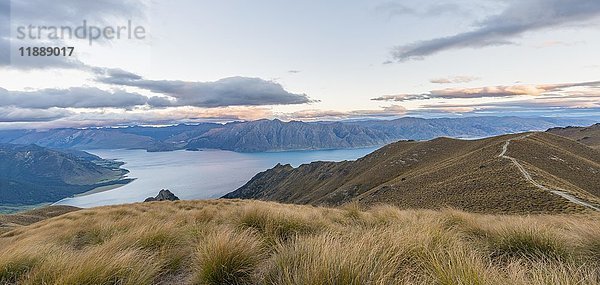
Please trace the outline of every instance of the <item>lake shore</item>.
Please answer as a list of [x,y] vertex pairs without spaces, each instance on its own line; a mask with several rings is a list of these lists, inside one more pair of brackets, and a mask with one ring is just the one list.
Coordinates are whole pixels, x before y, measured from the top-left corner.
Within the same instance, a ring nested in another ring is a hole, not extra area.
[[123,180],[115,181],[113,184],[105,185],[100,186],[88,191],[78,194],[71,196],[74,197],[83,197],[85,196],[103,192],[116,189],[124,186],[134,181],[136,179],[134,178],[128,178]]

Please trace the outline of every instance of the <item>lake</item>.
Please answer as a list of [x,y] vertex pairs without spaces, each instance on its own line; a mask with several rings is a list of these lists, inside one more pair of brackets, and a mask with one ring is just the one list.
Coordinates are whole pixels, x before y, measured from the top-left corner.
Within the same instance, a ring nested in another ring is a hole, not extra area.
[[290,164],[295,167],[315,161],[333,161],[354,160],[370,153],[378,148],[362,148],[360,149],[301,151],[254,153],[241,153],[218,150],[158,152],[153,153],[142,150],[93,150],[89,152],[107,159],[114,159],[125,162],[124,168],[130,171],[128,177],[135,178],[133,182],[115,189],[83,196],[64,199],[54,204],[82,207],[91,207],[129,203],[140,202],[149,197],[156,196],[160,189],[169,189],[181,199],[206,199],[217,198],[242,186],[257,173],[273,167],[278,163],[285,164]]

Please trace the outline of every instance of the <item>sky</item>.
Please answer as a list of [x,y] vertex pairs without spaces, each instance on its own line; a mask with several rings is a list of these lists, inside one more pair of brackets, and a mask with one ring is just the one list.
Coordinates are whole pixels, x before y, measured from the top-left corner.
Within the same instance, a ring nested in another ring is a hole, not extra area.
[[[347,0],[315,1],[236,0],[212,1],[174,0],[106,0],[88,1],[0,0],[0,129],[144,125],[267,119],[295,120],[390,119],[401,117],[532,116],[600,118],[600,0],[455,0],[385,1]],[[132,27],[119,38],[103,36],[96,39],[52,36],[48,27],[81,27],[85,20],[87,27],[107,28]],[[20,47],[75,47],[72,56],[21,56]],[[143,37],[125,37],[137,27],[144,30]]]

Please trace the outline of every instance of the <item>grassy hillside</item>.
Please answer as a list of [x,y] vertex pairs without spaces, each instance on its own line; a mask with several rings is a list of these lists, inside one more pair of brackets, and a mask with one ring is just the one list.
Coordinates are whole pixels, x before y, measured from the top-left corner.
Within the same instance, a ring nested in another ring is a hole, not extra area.
[[[526,133],[501,136],[477,140],[462,140],[442,138],[421,142],[399,142],[388,145],[356,161],[336,162],[316,162],[295,168],[279,165],[272,169],[257,175],[245,185],[224,197],[269,200],[288,203],[322,205],[339,205],[354,201],[364,204],[391,203],[403,208],[439,209],[448,206],[473,212],[494,213],[569,213],[585,211],[600,206],[600,153],[584,145],[565,138],[547,133]],[[565,194],[583,203],[575,203],[561,196]]]
[[29,205],[57,201],[63,198],[88,191],[100,186],[115,184],[122,184],[130,182],[123,176],[129,172],[121,167],[122,163],[102,159],[96,156],[81,152],[70,151],[64,152],[33,145],[0,144],[0,205]]
[[600,149],[600,123],[587,127],[575,127],[555,128],[549,129],[548,132],[558,135],[566,137],[572,139],[596,149]]
[[500,216],[469,214],[458,211],[403,210],[390,206],[376,206],[367,210],[360,210],[355,203],[336,209],[253,201],[220,200],[202,201],[157,202],[80,210],[17,229],[0,236],[0,284],[543,284],[600,284],[600,214],[563,216]]
[[79,208],[70,206],[49,206],[22,212],[14,214],[0,215],[0,234],[4,233],[19,227],[29,225],[43,220],[62,215],[66,213],[74,211],[79,210]]

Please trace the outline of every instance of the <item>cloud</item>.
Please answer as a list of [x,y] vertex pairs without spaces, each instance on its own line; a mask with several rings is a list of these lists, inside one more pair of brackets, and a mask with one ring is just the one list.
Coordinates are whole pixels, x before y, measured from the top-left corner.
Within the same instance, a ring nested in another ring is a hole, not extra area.
[[383,107],[381,109],[369,110],[361,110],[341,111],[327,110],[311,109],[298,111],[286,114],[279,114],[280,119],[307,120],[321,120],[344,119],[369,118],[378,117],[398,117],[404,115],[407,111],[404,107],[397,105],[393,105],[389,106]]
[[[125,18],[142,20],[146,17],[145,12],[149,2],[142,0],[99,0],[91,1],[69,0],[54,1],[38,0],[17,1],[11,0],[12,20],[18,24],[81,24],[83,20],[105,24],[116,19],[121,19]],[[5,6],[0,5],[0,9],[6,9]]]
[[379,97],[373,98],[370,100],[377,101],[392,101],[401,102],[405,101],[420,100],[429,99],[432,97],[428,94],[398,94],[396,95],[384,95]]
[[436,98],[450,99],[463,98],[477,98],[500,97],[525,96],[533,96],[548,95],[552,92],[562,92],[567,89],[577,87],[594,88],[600,86],[600,81],[592,81],[588,82],[569,83],[557,84],[531,85],[496,86],[492,86],[473,88],[450,88],[438,90],[433,90],[423,94],[410,94],[386,95],[371,99],[377,101],[392,101],[399,102],[417,100],[422,100]]
[[75,87],[67,89],[45,89],[33,91],[9,91],[0,87],[0,106],[7,106],[19,108],[37,109],[60,108],[129,108],[136,106],[147,104],[150,100],[161,100],[156,98],[151,98],[135,93],[131,93],[120,90],[111,92],[91,87]]
[[[12,35],[16,35],[16,29],[20,26],[28,27],[29,25],[46,27],[51,26],[69,26],[73,29],[82,25],[84,20],[89,25],[122,25],[127,24],[127,20],[133,20],[137,26],[146,23],[146,12],[149,0],[99,0],[91,1],[69,0],[54,1],[38,0],[19,1],[11,0],[2,0],[0,4],[0,67],[8,66],[13,69],[25,70],[58,68],[63,69],[82,69],[86,66],[75,57],[26,57],[14,56],[19,47],[26,46],[69,46],[61,39],[47,39],[43,41],[35,39],[21,40],[11,36],[11,29],[15,28]],[[13,55],[11,60],[11,50]]]
[[445,103],[436,103],[423,105],[419,108],[419,112],[456,113],[529,113],[533,112],[551,114],[558,112],[569,113],[595,113],[600,114],[600,91],[594,94],[586,93],[585,96],[571,95],[527,98],[526,99],[518,98],[508,101],[486,102],[469,102]]
[[472,76],[454,76],[452,77],[431,79],[430,81],[431,83],[440,84],[444,84],[463,83],[468,83],[474,81],[481,79],[480,78]]
[[67,117],[74,114],[68,110],[53,108],[45,110],[34,109],[26,109],[11,107],[0,107],[0,123],[29,122],[43,122],[52,121]]
[[240,120],[254,120],[272,117],[272,110],[262,107],[229,107],[205,109],[193,107],[176,107],[176,108],[141,110],[90,110],[83,112],[71,112],[63,109],[33,110],[10,108],[0,108],[0,129],[44,129],[74,127],[90,127],[149,124],[164,125],[169,124],[205,122],[209,121],[220,122],[226,122]]
[[116,85],[134,87],[169,96],[171,100],[160,100],[160,102],[149,102],[155,106],[163,107],[172,106],[192,106],[210,108],[230,106],[251,106],[304,104],[313,102],[307,95],[288,92],[278,83],[257,78],[241,77],[231,77],[212,82],[195,82],[160,80],[148,80],[129,72],[109,69],[97,78],[99,82]]
[[473,48],[511,44],[514,38],[526,32],[566,25],[583,23],[600,16],[600,1],[596,0],[522,0],[520,1],[511,1],[505,10],[476,24],[474,30],[446,37],[432,39],[395,47],[392,52],[392,57],[399,62],[413,59],[420,59],[433,54],[450,49]]
[[375,7],[375,12],[378,13],[383,14],[390,18],[397,16],[406,15],[412,15],[416,14],[416,10],[402,3],[393,1],[388,1],[390,2],[385,2],[380,4]]
[[[399,1],[389,1],[378,4],[374,9],[375,13],[384,15],[389,19],[400,16],[430,17],[434,17],[449,13],[461,15],[469,14],[463,7],[455,3],[443,3],[439,2],[427,3],[419,7],[413,7],[405,4],[406,1],[403,2]],[[422,5],[425,1],[418,3]]]

